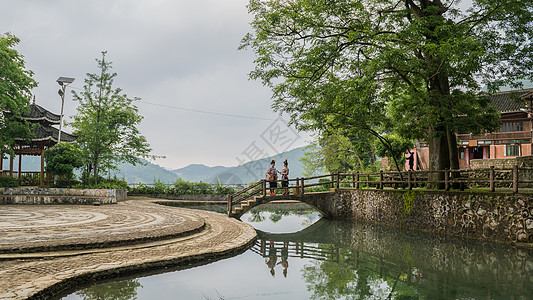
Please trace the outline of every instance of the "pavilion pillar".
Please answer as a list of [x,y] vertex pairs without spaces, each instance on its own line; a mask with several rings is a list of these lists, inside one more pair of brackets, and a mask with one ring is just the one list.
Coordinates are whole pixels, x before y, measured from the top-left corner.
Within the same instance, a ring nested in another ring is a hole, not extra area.
[[13,159],[13,154],[10,154],[10,166],[9,173],[12,178],[13,175],[13,163],[14,157]]
[[45,153],[44,149],[45,148],[41,149],[41,161],[40,178],[40,186],[44,186],[44,151]]
[[21,176],[22,172],[21,171],[21,167],[22,153],[19,153],[18,168],[18,183],[20,187],[21,183]]

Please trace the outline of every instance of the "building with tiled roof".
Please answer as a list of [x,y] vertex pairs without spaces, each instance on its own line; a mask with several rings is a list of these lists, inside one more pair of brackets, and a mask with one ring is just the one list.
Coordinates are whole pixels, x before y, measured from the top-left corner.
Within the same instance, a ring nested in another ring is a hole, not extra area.
[[[43,185],[45,181],[44,164],[44,151],[58,143],[59,134],[59,130],[51,125],[59,125],[60,121],[60,116],[49,111],[38,105],[34,101],[31,105],[28,113],[23,114],[23,118],[32,124],[33,132],[33,136],[31,140],[19,139],[15,139],[16,145],[14,153],[19,156],[18,163],[19,163],[17,175],[19,179],[19,185],[27,183],[22,181],[22,175],[36,177],[37,183]],[[36,156],[41,156],[41,168],[40,172],[21,172],[21,163],[23,155]],[[61,142],[66,142],[71,143],[75,141],[77,137],[61,131]],[[10,167],[7,171],[12,176],[14,175],[13,168],[13,161],[14,157],[10,157]],[[4,173],[2,162],[0,158],[0,170]],[[32,184],[36,183],[35,180],[28,179]]]
[[[501,114],[501,126],[498,131],[479,135],[474,135],[466,133],[456,135],[458,144],[459,166],[462,169],[470,168],[473,160],[482,159],[513,158],[532,155],[533,125],[533,88],[526,89],[500,92],[489,95],[492,99],[491,105],[499,110]],[[415,162],[414,166],[414,170],[427,169],[429,164],[429,147],[421,145],[412,150]],[[406,169],[410,168],[406,162]]]
[[459,145],[459,162],[461,168],[470,168],[471,160],[478,159],[509,158],[532,155],[532,130],[533,126],[532,111],[533,89],[528,89],[500,92],[491,95],[492,99],[492,105],[500,111],[501,115],[501,126],[499,131],[475,136],[471,134],[458,134],[457,137]]

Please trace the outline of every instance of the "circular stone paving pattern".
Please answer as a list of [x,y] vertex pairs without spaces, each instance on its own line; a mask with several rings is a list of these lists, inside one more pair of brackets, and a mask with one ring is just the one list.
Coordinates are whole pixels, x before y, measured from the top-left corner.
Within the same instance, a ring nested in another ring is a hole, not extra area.
[[92,206],[72,206],[68,205],[40,206],[3,205],[0,212],[0,253],[18,253],[110,247],[135,244],[144,242],[178,237],[201,231],[205,226],[204,219],[197,214],[191,213],[181,209],[178,215],[173,207],[150,205],[133,201],[128,201],[114,205]]

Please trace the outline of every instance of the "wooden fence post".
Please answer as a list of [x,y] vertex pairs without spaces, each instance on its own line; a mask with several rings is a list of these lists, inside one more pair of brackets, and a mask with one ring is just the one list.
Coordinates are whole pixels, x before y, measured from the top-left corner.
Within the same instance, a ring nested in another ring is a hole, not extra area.
[[494,166],[490,166],[489,177],[489,184],[490,192],[495,192],[494,175]]
[[231,214],[232,208],[232,195],[230,194],[228,194],[228,198],[227,202],[228,201],[227,205],[228,207],[227,212],[228,210],[228,216],[232,215]]
[[513,192],[516,193],[518,192],[518,165],[514,165],[513,168]]
[[294,193],[296,196],[296,194],[300,194],[300,179],[298,178],[296,178],[296,185]]
[[301,195],[305,194],[304,193],[304,178],[301,178]]
[[340,173],[338,173],[336,174],[337,178],[336,185],[336,189],[339,189],[340,187]]
[[358,171],[356,174],[356,189],[359,189],[360,187],[360,175]]
[[264,179],[261,180],[262,196],[265,197],[266,197],[266,180]]
[[413,171],[409,170],[408,169],[407,175],[408,179],[407,177],[408,183],[408,189],[411,190],[412,190],[411,178],[412,174],[411,172]]
[[331,174],[331,183],[330,188],[334,188],[336,186],[334,185],[335,179],[335,175],[333,174]]
[[355,173],[352,173],[352,188],[355,188],[356,187],[355,178]]
[[383,172],[384,171],[380,170],[379,181],[379,187],[377,188],[382,189],[383,189]]

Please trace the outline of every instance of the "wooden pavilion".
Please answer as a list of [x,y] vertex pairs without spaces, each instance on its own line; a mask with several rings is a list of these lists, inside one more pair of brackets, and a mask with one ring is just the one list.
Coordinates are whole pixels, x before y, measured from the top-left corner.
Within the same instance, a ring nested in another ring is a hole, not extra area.
[[[24,119],[33,125],[34,134],[33,138],[29,141],[22,139],[16,139],[16,145],[14,151],[15,155],[18,155],[18,172],[13,171],[14,156],[10,156],[10,166],[8,172],[11,177],[17,174],[19,185],[44,185],[47,180],[45,180],[44,163],[44,151],[58,143],[59,130],[51,125],[60,125],[60,115],[56,115],[36,104],[35,99],[31,105],[28,113],[23,115]],[[22,155],[35,156],[41,156],[41,161],[40,172],[21,172],[22,162]],[[75,141],[77,137],[61,131],[61,142],[67,142],[71,143]],[[0,159],[0,173],[7,173],[3,169],[3,160]]]

